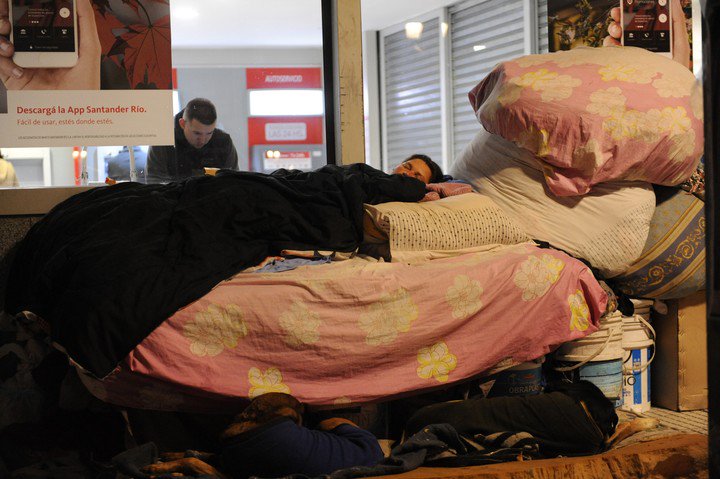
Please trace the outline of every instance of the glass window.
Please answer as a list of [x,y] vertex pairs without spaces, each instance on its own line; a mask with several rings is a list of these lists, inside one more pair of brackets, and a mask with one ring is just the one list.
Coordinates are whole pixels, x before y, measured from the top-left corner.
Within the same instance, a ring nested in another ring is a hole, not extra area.
[[[418,18],[408,17],[406,21],[381,31],[382,73],[381,83],[383,104],[382,121],[383,165],[387,172],[411,153],[425,153],[440,163],[448,167],[481,127],[468,101],[468,92],[491,71],[497,63],[525,54],[531,39],[527,37],[535,33],[527,28],[529,10],[524,0],[509,0],[505,2],[495,2],[484,0],[469,0],[454,3]],[[540,39],[540,45],[547,45],[547,40]],[[542,10],[547,0],[540,0]]]
[[442,140],[441,135],[442,123],[441,100],[440,23],[437,17],[422,22],[409,20],[399,31],[385,31],[382,40],[384,91],[384,148],[385,170],[390,171],[407,157],[415,153],[425,154],[438,161],[442,155]]
[[457,156],[475,136],[481,127],[468,100],[468,92],[484,78],[499,62],[522,56],[525,52],[525,37],[523,0],[508,0],[500,4],[493,2],[464,2],[450,7],[452,66],[453,104],[453,156]]

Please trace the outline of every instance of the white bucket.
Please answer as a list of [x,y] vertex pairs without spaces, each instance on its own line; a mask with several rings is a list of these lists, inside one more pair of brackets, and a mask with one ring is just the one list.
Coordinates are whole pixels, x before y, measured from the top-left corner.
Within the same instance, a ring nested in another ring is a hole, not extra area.
[[580,367],[590,361],[609,361],[623,358],[624,352],[622,345],[623,330],[621,313],[617,312],[601,317],[599,330],[581,339],[579,339],[562,344],[558,349],[555,356],[556,360],[567,362],[576,362],[577,364],[567,367],[555,367],[559,371],[569,371]]
[[[654,329],[650,323],[640,315],[636,315],[630,316],[622,316],[622,349],[624,350],[623,359],[623,370],[627,372],[641,372],[651,363],[654,358],[655,334]],[[637,365],[629,360],[632,351],[646,348],[653,348],[653,354],[647,361]]]
[[651,406],[650,401],[650,370],[649,365],[652,360],[652,356],[650,356],[650,348],[644,348],[631,350],[629,356],[623,364],[623,379],[622,396],[623,400],[620,408],[623,410],[641,414],[649,411]]
[[600,389],[607,398],[614,402],[616,407],[621,404],[623,392],[623,384],[622,361],[619,359],[608,361],[593,361],[584,365],[577,370],[573,372],[573,382],[578,379],[592,382]]
[[650,324],[643,316],[637,314],[632,316],[622,316],[622,330],[623,332],[622,345],[625,350],[652,346],[654,343],[654,330]]
[[650,410],[650,371],[649,367],[654,358],[655,352],[655,332],[651,324],[640,313],[627,317],[623,317],[623,334],[622,345],[625,352],[623,360],[623,402],[621,409],[637,413],[643,413]]

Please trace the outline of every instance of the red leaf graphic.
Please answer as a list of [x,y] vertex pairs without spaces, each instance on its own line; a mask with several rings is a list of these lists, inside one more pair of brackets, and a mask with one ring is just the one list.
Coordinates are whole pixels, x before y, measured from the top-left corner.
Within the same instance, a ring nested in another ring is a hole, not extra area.
[[152,25],[137,24],[129,26],[129,31],[119,37],[127,43],[124,53],[124,65],[132,88],[145,83],[155,84],[157,88],[171,88],[172,82],[170,24],[170,17],[166,15],[158,20]]
[[122,0],[123,4],[127,5],[135,11],[136,15],[140,16],[139,10],[141,7],[138,0]]
[[[136,15],[140,18],[144,18],[148,15],[148,11],[144,7],[143,3],[138,0],[122,0],[122,3],[128,6],[134,10]],[[169,0],[148,0],[155,3],[160,3],[165,5],[169,5]],[[143,15],[139,14],[141,9],[143,10]]]
[[116,18],[112,12],[108,11],[100,11],[100,7],[96,6],[95,20],[103,55],[108,55],[117,38],[113,31],[117,29],[126,29],[125,25]]
[[105,15],[107,11],[112,11],[112,9],[109,4],[109,0],[93,0],[93,6],[97,12],[103,15]]

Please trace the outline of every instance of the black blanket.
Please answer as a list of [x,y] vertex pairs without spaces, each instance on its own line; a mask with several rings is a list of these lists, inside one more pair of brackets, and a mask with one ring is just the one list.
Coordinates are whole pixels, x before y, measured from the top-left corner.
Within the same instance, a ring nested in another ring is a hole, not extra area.
[[72,359],[98,377],[105,377],[138,343],[175,311],[206,294],[219,282],[283,249],[312,249],[353,251],[362,239],[362,204],[392,201],[417,201],[424,196],[425,185],[412,178],[388,175],[361,163],[347,167],[327,166],[311,173],[280,171],[272,175],[232,172],[163,185],[120,184],[91,190],[72,197],[57,206],[30,230],[19,246],[8,279],[6,310],[12,314],[30,310],[50,323],[52,337]]

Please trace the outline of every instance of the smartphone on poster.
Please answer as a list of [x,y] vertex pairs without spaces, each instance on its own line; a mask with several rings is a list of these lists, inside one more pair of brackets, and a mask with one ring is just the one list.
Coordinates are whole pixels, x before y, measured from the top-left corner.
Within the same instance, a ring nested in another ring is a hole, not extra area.
[[15,51],[13,60],[18,66],[26,68],[54,68],[71,67],[77,64],[78,58],[78,47],[77,16],[75,0],[9,0],[10,9],[9,16],[12,24],[11,29],[11,39]]
[[622,45],[640,47],[672,58],[672,24],[670,0],[621,0]]

